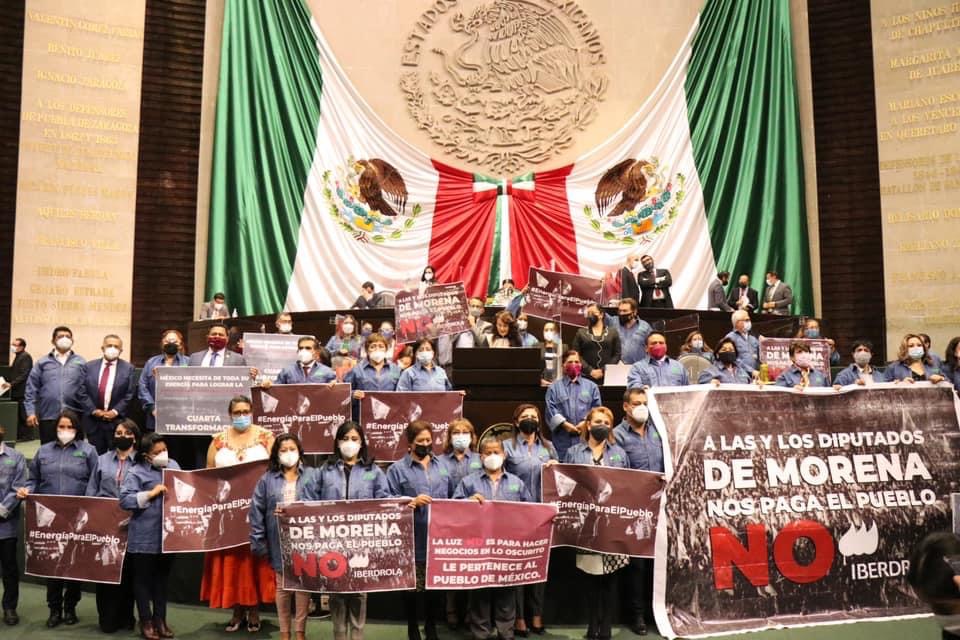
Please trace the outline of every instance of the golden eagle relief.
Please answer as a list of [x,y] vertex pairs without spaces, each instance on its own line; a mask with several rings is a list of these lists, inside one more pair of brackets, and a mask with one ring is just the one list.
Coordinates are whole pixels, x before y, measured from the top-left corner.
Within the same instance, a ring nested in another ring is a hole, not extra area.
[[654,166],[645,160],[627,159],[615,165],[604,173],[599,182],[595,193],[595,197],[598,213],[602,214],[616,200],[617,196],[622,196],[606,217],[615,217],[635,209],[647,196],[648,178],[654,178]]
[[403,214],[408,195],[403,178],[395,167],[380,159],[375,158],[367,160],[356,160],[356,167],[359,177],[358,181],[359,199],[372,210],[386,216],[395,216],[399,213]]

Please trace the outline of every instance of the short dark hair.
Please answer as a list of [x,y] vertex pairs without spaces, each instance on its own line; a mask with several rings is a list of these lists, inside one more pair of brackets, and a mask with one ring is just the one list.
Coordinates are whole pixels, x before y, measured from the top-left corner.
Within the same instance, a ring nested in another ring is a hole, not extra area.
[[423,337],[416,341],[413,345],[413,350],[415,354],[425,343],[431,347],[431,351],[436,351],[433,342],[429,338]]
[[[714,348],[714,352],[718,354],[722,346],[728,343],[732,346],[735,354],[739,357],[739,352],[737,348],[736,342],[730,338],[726,337],[717,342]],[[719,359],[719,356],[716,358]]]
[[253,405],[252,400],[248,396],[242,395],[237,395],[232,398],[231,399],[228,406],[228,413],[232,414],[235,405],[243,403],[250,405],[251,409]]
[[85,435],[83,430],[80,426],[80,419],[78,414],[74,411],[70,409],[65,409],[58,415],[57,422],[57,426],[59,425],[59,421],[65,418],[69,420],[76,431],[76,439],[84,439]]
[[627,403],[631,401],[632,396],[640,394],[646,395],[646,390],[641,387],[632,387],[625,390],[623,397],[623,402]]
[[779,279],[779,275],[777,271],[773,270],[768,270],[766,274],[772,276],[775,278]]
[[225,333],[230,333],[230,329],[225,323],[221,322],[212,322],[207,328],[208,335],[212,329],[217,328],[222,328]]
[[19,337],[14,339],[15,342],[19,342],[21,347],[26,348],[27,344],[26,340],[21,337]]
[[299,438],[294,433],[282,433],[276,437],[271,448],[268,464],[269,471],[281,471],[282,467],[279,461],[279,449],[281,444],[286,441],[291,440],[295,442],[298,450],[299,455],[302,461],[304,453],[303,447]]
[[854,353],[860,347],[865,347],[872,353],[874,349],[873,345],[871,341],[863,338],[859,338],[852,343],[851,349],[851,353]]
[[727,271],[721,271],[717,273],[718,277],[718,278],[722,279],[726,277],[729,278],[731,272]]
[[54,328],[52,334],[52,339],[56,339],[57,334],[61,332],[67,332],[72,338],[72,331],[69,327],[61,325]]
[[408,424],[405,431],[405,435],[408,443],[412,444],[419,433],[425,430],[432,432],[432,427],[430,423],[424,420],[414,420]]
[[166,435],[155,432],[149,432],[140,439],[138,450],[138,459],[141,461],[145,461],[145,457],[149,454],[157,443],[166,442]]
[[916,546],[910,556],[907,580],[921,599],[930,602],[935,613],[951,614],[953,611],[946,610],[944,601],[960,599],[960,592],[954,580],[954,569],[945,561],[945,556],[960,555],[960,537],[951,532],[936,532],[928,535]]
[[134,437],[134,446],[137,447],[142,436],[142,431],[138,424],[131,419],[127,418],[114,425],[114,431],[117,426],[122,426],[133,433]]
[[213,296],[214,301],[215,300],[219,299],[221,300],[225,300],[225,296],[223,292],[216,292]]
[[358,462],[367,467],[371,466],[375,462],[369,451],[364,429],[359,423],[352,420],[349,420],[342,423],[338,428],[334,436],[334,442],[333,453],[328,459],[327,464],[332,465],[343,458],[336,443],[343,439],[350,431],[354,430],[359,434],[361,447],[358,453]]
[[301,343],[308,342],[312,342],[315,350],[319,349],[320,345],[319,341],[315,337],[309,336],[304,336],[299,338],[297,344],[298,350],[301,346]]
[[653,336],[658,335],[666,341],[666,337],[664,333],[656,331],[653,331],[647,335],[646,342],[649,346],[650,338]]
[[576,355],[579,359],[580,355],[580,352],[574,349],[567,349],[563,354],[561,359],[561,363],[565,362],[571,355]]
[[621,299],[618,304],[628,304],[631,308],[632,311],[637,311],[638,307],[638,301],[631,297],[627,297]]
[[789,351],[789,356],[794,356],[798,352],[811,352],[811,348],[809,344],[804,342],[796,341],[790,344]]
[[366,282],[362,283],[361,288],[367,289],[371,289],[371,290],[375,289],[375,287],[373,283],[369,281],[364,281]]

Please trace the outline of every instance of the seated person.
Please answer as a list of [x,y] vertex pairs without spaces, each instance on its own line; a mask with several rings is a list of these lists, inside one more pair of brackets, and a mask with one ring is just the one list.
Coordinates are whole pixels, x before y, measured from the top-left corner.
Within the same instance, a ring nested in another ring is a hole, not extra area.
[[657,332],[652,332],[647,339],[647,357],[636,362],[631,366],[627,379],[627,388],[646,388],[664,386],[685,386],[689,384],[686,368],[676,360],[671,358],[667,354],[667,346],[664,334]]
[[840,356],[836,349],[836,345],[833,339],[827,338],[822,335],[820,322],[815,318],[807,318],[802,326],[795,335],[795,338],[818,339],[823,339],[827,341],[830,347],[831,352],[830,357],[830,365],[838,365],[840,361]]
[[775,385],[800,389],[808,387],[830,387],[830,381],[822,372],[813,367],[813,356],[809,343],[799,342],[794,342],[790,344],[789,353],[793,365],[785,370],[776,378]]
[[216,292],[213,296],[211,301],[203,304],[201,308],[200,320],[217,319],[229,318],[229,312],[225,300],[225,295],[221,292]]
[[854,342],[852,352],[853,363],[838,373],[834,381],[834,387],[838,388],[852,384],[867,385],[884,381],[884,374],[874,368],[871,364],[873,344],[867,340],[861,339]]
[[939,367],[930,358],[920,334],[906,334],[902,340],[898,352],[898,359],[888,364],[884,373],[884,380],[890,382],[905,382],[928,381],[932,383],[938,383],[946,380]]
[[699,356],[704,358],[711,362],[714,362],[714,354],[710,347],[706,344],[702,333],[698,331],[694,331],[689,333],[680,349],[680,356],[690,354]]
[[505,306],[517,295],[518,291],[513,280],[509,278],[502,280],[501,286],[494,295],[493,304],[499,306]]
[[496,314],[495,319],[494,332],[483,335],[479,346],[483,347],[498,348],[520,347],[524,346],[515,320],[512,314],[507,311],[501,311]]
[[711,382],[717,386],[721,384],[748,384],[752,382],[753,376],[750,371],[743,367],[739,362],[739,356],[735,342],[730,337],[724,337],[716,346],[716,359],[713,365],[701,372],[698,378],[698,384],[704,384]]
[[361,293],[351,307],[353,309],[372,309],[378,307],[380,303],[381,297],[380,293],[375,293],[375,288],[373,282],[367,281],[361,285]]

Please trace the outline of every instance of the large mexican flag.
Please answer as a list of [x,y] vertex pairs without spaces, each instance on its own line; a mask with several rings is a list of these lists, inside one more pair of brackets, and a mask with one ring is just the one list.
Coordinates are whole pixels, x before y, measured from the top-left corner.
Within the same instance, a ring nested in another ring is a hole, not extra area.
[[[361,281],[372,280],[379,289],[395,290],[416,284],[425,265],[434,265],[439,281],[464,281],[469,294],[487,295],[507,276],[523,287],[530,266],[599,277],[616,271],[630,253],[648,253],[672,272],[674,304],[686,308],[705,308],[707,285],[718,269],[748,273],[760,285],[765,271],[774,268],[794,288],[796,312],[811,312],[813,303],[803,193],[802,161],[788,3],[710,0],[654,91],[616,134],[569,165],[521,175],[481,175],[465,171],[453,162],[429,157],[392,131],[359,95],[323,38],[323,26],[303,0],[232,0],[226,4],[216,125],[206,292],[223,290],[243,314],[346,308],[355,300]],[[621,195],[598,199],[598,187],[610,174],[643,175],[643,198],[616,212]]]

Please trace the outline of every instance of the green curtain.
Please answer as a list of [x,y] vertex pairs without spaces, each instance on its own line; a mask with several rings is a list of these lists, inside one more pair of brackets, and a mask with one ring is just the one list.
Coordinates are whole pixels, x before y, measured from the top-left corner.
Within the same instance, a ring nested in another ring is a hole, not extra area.
[[794,290],[793,313],[813,313],[813,295],[804,196],[803,160],[792,50],[789,0],[746,2],[739,0],[706,0],[694,44],[686,84],[688,111],[695,159],[703,191],[714,253],[719,270],[731,270],[733,283],[740,272],[750,274],[753,286],[763,293],[765,271],[775,270]]
[[316,130],[320,115],[321,75],[315,37],[310,25],[310,12],[302,0],[228,0],[225,8],[212,177],[206,287],[208,299],[215,291],[225,291],[229,306],[238,308],[241,315],[276,312],[283,307],[294,265],[306,182],[314,154]]

